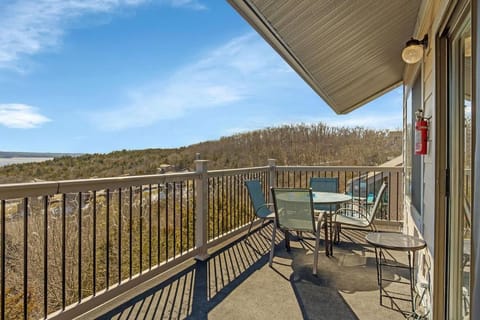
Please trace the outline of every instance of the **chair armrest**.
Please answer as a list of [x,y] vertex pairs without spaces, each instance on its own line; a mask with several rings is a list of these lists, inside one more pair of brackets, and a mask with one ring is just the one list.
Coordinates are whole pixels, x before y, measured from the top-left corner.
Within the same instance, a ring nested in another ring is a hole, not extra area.
[[317,217],[316,218],[316,224],[317,228],[319,228],[323,225],[322,224],[324,221],[323,216],[324,218],[324,211],[314,211],[319,213]]
[[255,212],[256,215],[261,208],[265,207],[271,211],[272,212],[274,211],[273,206],[273,204],[269,203],[265,203],[267,204],[264,204],[258,207],[258,208]]

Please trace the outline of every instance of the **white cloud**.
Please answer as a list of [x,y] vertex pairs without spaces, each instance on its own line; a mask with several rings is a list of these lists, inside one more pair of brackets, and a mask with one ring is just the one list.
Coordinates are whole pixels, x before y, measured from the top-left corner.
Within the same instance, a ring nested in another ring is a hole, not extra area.
[[35,107],[30,106],[22,104],[0,104],[0,124],[7,127],[12,128],[28,129],[37,127],[43,124],[43,123],[51,121],[50,119],[40,114]]
[[167,6],[197,10],[205,9],[205,6],[196,0],[78,0],[23,0],[5,1],[0,2],[0,68],[7,68],[22,71],[18,61],[23,57],[33,55],[49,49],[58,47],[62,38],[72,21],[82,16],[90,14],[109,13],[120,8],[137,6],[147,3],[157,2]]
[[97,113],[94,120],[98,126],[108,130],[117,130],[126,128],[147,126],[160,120],[179,118],[194,110],[232,105],[249,98],[258,96],[264,88],[271,88],[280,82],[285,82],[294,74],[286,68],[285,64],[262,39],[253,33],[236,38],[219,47],[213,49],[201,56],[197,61],[179,68],[174,74],[165,79],[160,79],[128,93],[129,101],[124,107],[120,106],[112,110]]
[[197,0],[164,0],[164,2],[173,7],[186,8],[196,10],[204,10],[208,8]]

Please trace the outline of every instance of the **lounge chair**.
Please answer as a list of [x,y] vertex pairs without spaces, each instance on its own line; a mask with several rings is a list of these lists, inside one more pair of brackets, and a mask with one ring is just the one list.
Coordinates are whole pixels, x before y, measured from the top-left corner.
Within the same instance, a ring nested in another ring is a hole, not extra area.
[[[338,178],[311,177],[309,183],[311,189],[315,192],[330,192],[337,193],[339,189],[339,182]],[[320,210],[329,212],[331,208],[329,204],[314,204],[315,210]],[[334,208],[335,210],[338,208]]]
[[255,216],[252,216],[249,228],[247,234],[246,238],[247,240],[251,232],[251,229],[256,218],[262,219],[262,227],[266,219],[267,220],[273,221],[275,217],[274,212],[270,208],[273,204],[266,203],[263,191],[262,190],[261,182],[258,180],[249,180],[245,181],[245,185],[248,191],[250,199],[254,209]]
[[387,182],[385,181],[381,186],[376,196],[373,206],[350,205],[350,207],[346,207],[338,209],[333,217],[332,221],[334,225],[334,242],[339,243],[341,230],[342,225],[345,225],[356,228],[371,228],[369,229],[376,232],[376,228],[374,224],[374,218],[381,208],[384,193],[387,187]]

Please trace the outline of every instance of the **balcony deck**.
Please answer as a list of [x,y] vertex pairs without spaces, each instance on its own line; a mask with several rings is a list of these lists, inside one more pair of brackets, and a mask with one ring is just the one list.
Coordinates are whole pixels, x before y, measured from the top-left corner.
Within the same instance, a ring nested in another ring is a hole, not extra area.
[[[252,234],[247,242],[242,235],[214,249],[210,259],[204,262],[186,262],[176,268],[84,315],[80,318],[122,319],[284,319],[405,319],[404,312],[410,311],[410,303],[399,299],[384,298],[382,307],[379,302],[379,293],[377,285],[374,249],[364,241],[366,231],[344,230],[341,243],[334,246],[334,257],[327,258],[322,252],[319,256],[318,277],[312,275],[312,240],[293,241],[290,253],[285,250],[283,238],[278,236],[273,268],[268,267],[268,253],[272,226],[268,225]],[[409,285],[391,283],[385,288],[389,294],[398,298],[409,298]],[[384,273],[384,277],[406,281],[409,273],[405,270],[391,269]],[[403,264],[407,263],[406,253],[390,252],[389,258]]]

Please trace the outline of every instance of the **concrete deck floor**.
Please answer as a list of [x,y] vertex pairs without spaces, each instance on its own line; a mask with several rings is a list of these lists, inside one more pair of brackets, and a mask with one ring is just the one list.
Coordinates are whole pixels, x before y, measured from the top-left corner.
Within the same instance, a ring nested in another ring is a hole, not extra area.
[[[273,267],[268,267],[268,255],[272,226],[268,225],[252,234],[247,242],[244,236],[213,253],[209,261],[184,263],[175,274],[158,278],[157,283],[149,288],[139,288],[135,295],[118,304],[111,302],[85,316],[89,318],[110,319],[317,319],[404,319],[411,307],[410,303],[397,298],[409,298],[409,286],[405,284],[387,283],[386,290],[394,299],[386,297],[380,306],[376,271],[375,254],[373,248],[364,242],[366,231],[344,230],[341,243],[334,246],[334,257],[326,257],[323,251],[319,253],[318,277],[312,275],[313,254],[311,238],[300,241],[291,241],[292,248],[290,252],[285,251],[283,237],[278,236]],[[408,271],[404,269],[389,269],[383,273],[385,278],[407,281]],[[387,258],[405,265],[407,261],[406,252],[389,252]]]

